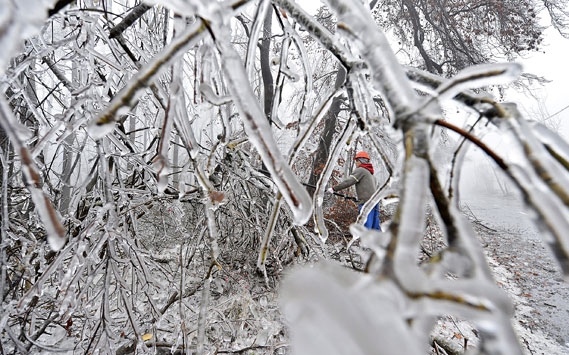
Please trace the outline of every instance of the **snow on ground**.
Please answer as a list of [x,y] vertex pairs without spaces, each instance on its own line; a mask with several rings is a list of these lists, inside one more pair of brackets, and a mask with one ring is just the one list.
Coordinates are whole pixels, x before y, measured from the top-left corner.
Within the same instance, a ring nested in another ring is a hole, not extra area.
[[569,284],[565,282],[555,261],[539,237],[538,232],[531,223],[518,196],[489,193],[488,194],[463,196],[463,202],[477,220],[475,224],[485,248],[491,269],[497,282],[510,296],[515,306],[514,327],[525,349],[526,354],[569,354]]

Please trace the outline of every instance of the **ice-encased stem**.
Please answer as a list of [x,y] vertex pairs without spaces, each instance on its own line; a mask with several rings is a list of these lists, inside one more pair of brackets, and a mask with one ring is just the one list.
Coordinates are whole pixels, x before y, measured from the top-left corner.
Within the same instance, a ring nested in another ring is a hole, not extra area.
[[205,334],[207,323],[207,311],[209,304],[210,294],[210,290],[212,278],[210,269],[208,272],[208,274],[203,283],[199,313],[198,321],[197,326],[197,354],[204,354],[205,338]]
[[517,79],[522,71],[521,65],[517,63],[487,63],[468,67],[462,70],[450,79],[443,81],[436,89],[439,100],[451,99],[463,91],[478,88],[509,83]]
[[391,116],[395,118],[395,124],[409,118],[408,114],[421,102],[417,94],[412,90],[404,71],[393,52],[386,37],[377,27],[368,8],[364,7],[360,1],[340,0],[325,0],[336,13],[343,29],[351,36],[355,37],[354,46],[358,48],[361,54],[367,63],[372,75],[374,86],[382,93]]
[[302,122],[299,123],[300,127],[307,126],[301,130],[290,149],[288,154],[289,158],[288,162],[291,167],[301,149],[312,135],[314,131],[322,119],[324,117],[325,117],[334,99],[343,94],[344,92],[343,88],[338,88],[331,93],[327,97],[321,104],[318,108],[313,118],[307,122],[304,126]]
[[188,113],[186,106],[186,101],[181,83],[177,88],[179,91],[172,94],[177,94],[172,99],[174,111],[173,114],[174,125],[179,136],[187,152],[190,159],[195,159],[199,153],[198,144]]
[[[337,89],[322,103],[313,119],[309,122],[307,127],[300,132],[290,150],[288,156],[288,163],[291,167],[298,153],[310,137],[312,133],[326,113],[334,98],[341,94],[344,90]],[[274,203],[272,212],[269,218],[268,226],[265,233],[260,250],[257,263],[257,267],[263,271],[266,278],[266,271],[265,264],[268,253],[268,247],[275,228],[282,200],[282,196],[279,192]],[[302,128],[302,124],[299,121],[299,124]]]
[[520,115],[515,115],[519,128],[519,136],[524,148],[526,155],[534,170],[548,187],[552,193],[562,200],[565,206],[569,207],[569,176],[566,169],[563,165],[563,159],[557,158],[569,154],[567,144],[557,146],[562,149],[555,150],[559,153],[552,154],[553,149],[548,149],[546,144],[541,140],[549,138],[550,141],[555,141],[550,133],[544,128],[536,130],[536,125],[530,126]]
[[266,269],[265,265],[266,259],[268,255],[269,244],[274,232],[275,228],[276,227],[282,200],[282,195],[278,192],[275,201],[274,199],[272,210],[265,231],[263,239],[260,248],[257,262],[257,266],[263,273],[266,280],[267,278]]
[[269,0],[262,0],[258,6],[254,21],[249,38],[245,63],[245,68],[246,66],[248,76],[251,82],[255,82],[254,78],[255,68],[254,61],[256,54],[258,43],[259,35],[263,26],[263,23],[266,16],[269,8],[271,4]]
[[[313,103],[311,99],[314,90],[312,72],[308,55],[302,39],[290,24],[288,19],[283,19],[281,14],[277,14],[281,20],[281,22],[284,26],[285,34],[291,38],[299,52],[303,69],[304,79],[304,91],[302,97],[302,101],[299,119],[299,123],[301,124],[307,120],[312,113],[311,110]],[[292,158],[293,161],[296,158]]]
[[271,0],[277,5],[289,12],[289,15],[315,37],[327,49],[347,68],[355,66],[356,60],[351,56],[349,52],[332,33],[319,23],[310,15],[303,10],[295,1],[287,0]]
[[[4,150],[0,146],[0,165],[2,173],[1,180],[3,181],[0,193],[1,209],[0,214],[1,218],[0,227],[0,262],[2,266],[0,266],[0,289],[4,290],[7,268],[3,265],[8,265],[6,261],[6,251],[8,236],[9,221],[8,216],[9,216],[8,201],[8,180],[8,168],[4,154]],[[4,304],[4,291],[0,295],[0,304]]]
[[168,156],[171,133],[173,124],[171,114],[171,106],[169,106],[163,117],[163,122],[162,124],[158,147],[158,154],[153,165],[156,171],[157,186],[159,194],[163,194],[167,187],[170,173],[170,165]]
[[513,131],[516,138],[523,149],[526,158],[525,167],[514,164],[510,165],[509,171],[524,194],[525,201],[537,212],[537,223],[540,228],[548,232],[541,237],[552,251],[559,264],[566,278],[569,277],[569,238],[567,234],[569,227],[569,210],[566,203],[568,182],[565,170],[558,166],[557,163],[539,140],[535,137],[533,132],[517,111],[513,110],[511,117],[504,118],[508,127]]
[[540,140],[546,149],[565,170],[569,171],[569,144],[559,136],[557,135],[542,124],[538,123],[527,123],[531,126],[531,130],[535,133],[536,137]]
[[[497,352],[519,354],[520,350],[511,327],[506,324],[513,310],[507,297],[494,281],[474,233],[457,209],[446,199],[436,173],[427,157],[416,152],[414,148],[423,135],[428,134],[424,125],[407,132],[405,141],[406,151],[405,168],[399,206],[391,226],[392,238],[388,246],[382,268],[383,275],[395,280],[405,294],[416,304],[409,308],[413,317],[419,317],[428,323],[429,316],[438,316],[442,314],[458,314],[463,317],[475,320],[477,325],[482,328],[488,323],[503,325],[494,329],[498,334],[496,342],[486,345]],[[465,276],[457,280],[445,278],[446,268],[441,268],[438,273],[427,274],[416,263],[416,254],[422,238],[429,184],[441,215],[445,232],[451,235],[449,247],[441,256],[444,260],[446,253],[453,254],[461,265],[453,264],[450,269],[465,269]]]
[[425,161],[412,154],[414,136],[418,132],[410,131],[405,134],[406,157],[399,204],[391,224],[391,239],[387,249],[387,257],[383,260],[382,272],[385,276],[397,279],[401,276],[403,285],[410,284],[422,289],[424,282],[416,270],[416,249],[422,236],[426,207],[426,202],[428,171],[428,167]]
[[334,167],[339,155],[344,147],[346,146],[353,136],[357,124],[356,119],[351,115],[338,140],[332,149],[329,157],[317,182],[314,197],[314,202],[315,208],[314,217],[316,228],[322,243],[326,242],[329,233],[325,225],[322,207],[324,188],[332,175]]
[[214,208],[216,207],[213,205],[221,201],[216,201],[217,197],[216,192],[207,177],[202,165],[202,162],[192,158],[192,164],[193,162],[196,177],[205,196],[203,200],[204,207],[204,211],[206,218],[209,235],[209,240],[211,251],[211,259],[212,264],[219,265],[217,259],[220,252],[218,242],[218,231],[215,217]]
[[0,125],[7,134],[14,148],[14,151],[19,155],[22,165],[22,172],[25,177],[26,185],[30,193],[38,214],[46,229],[48,242],[51,248],[56,251],[60,250],[64,245],[66,241],[65,230],[61,222],[57,212],[50,201],[48,196],[43,191],[41,179],[29,150],[24,144],[18,133],[27,131],[26,127],[21,127],[12,113],[4,96],[0,97]]
[[272,109],[270,118],[273,123],[282,128],[283,124],[279,116],[279,110],[282,97],[282,94],[285,81],[289,75],[286,75],[287,71],[288,63],[287,65],[289,49],[291,44],[291,39],[287,36],[282,42],[281,46],[281,50],[279,64],[279,68],[276,80],[274,94],[272,104]]
[[109,253],[115,257],[109,258],[110,269],[111,269],[115,279],[115,283],[119,293],[122,303],[124,307],[135,337],[138,341],[138,350],[144,353],[146,348],[141,339],[142,334],[141,325],[138,323],[136,315],[131,305],[132,299],[125,291],[125,287],[124,286],[128,284],[121,274],[121,271],[117,265],[117,259],[115,254],[116,246],[116,239],[109,239]]
[[311,200],[307,192],[299,182],[282,155],[277,145],[268,121],[261,109],[248,80],[240,56],[228,41],[229,35],[222,27],[211,26],[216,37],[215,42],[223,58],[223,68],[228,88],[231,93],[244,124],[245,130],[252,144],[256,148],[271,176],[293,213],[295,224],[304,224],[310,217],[312,210]]
[[206,29],[206,25],[203,21],[199,20],[178,37],[174,38],[173,42],[168,45],[160,54],[138,72],[119,93],[115,96],[106,109],[92,124],[91,129],[91,133],[95,139],[100,138],[113,130],[116,119],[116,115],[121,108],[126,107],[132,107],[132,104],[137,101],[137,95],[138,91],[148,87],[156,76],[167,67],[168,64],[176,60],[189,48],[201,40]]

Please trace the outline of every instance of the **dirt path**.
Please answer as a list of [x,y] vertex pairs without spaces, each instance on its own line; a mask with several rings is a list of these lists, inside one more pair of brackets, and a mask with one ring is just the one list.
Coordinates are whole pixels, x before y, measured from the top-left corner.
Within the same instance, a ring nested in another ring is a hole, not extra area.
[[538,231],[532,226],[522,208],[520,201],[516,197],[487,196],[482,200],[467,202],[472,212],[479,220],[477,228],[482,239],[486,244],[485,249],[497,282],[506,290],[513,300],[515,307],[514,325],[522,341],[526,345],[528,354],[569,354],[569,283],[564,281],[557,265],[539,237]]

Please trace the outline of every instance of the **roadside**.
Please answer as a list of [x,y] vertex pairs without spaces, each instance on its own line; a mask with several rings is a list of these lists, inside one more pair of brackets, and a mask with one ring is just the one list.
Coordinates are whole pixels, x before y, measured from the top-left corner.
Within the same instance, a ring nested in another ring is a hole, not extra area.
[[485,245],[485,251],[496,280],[512,299],[515,309],[513,324],[528,354],[569,354],[569,284],[564,281],[556,263],[540,238],[537,230],[530,222],[524,211],[520,200],[514,196],[490,195],[468,201],[464,204],[471,213],[471,217],[482,241]]

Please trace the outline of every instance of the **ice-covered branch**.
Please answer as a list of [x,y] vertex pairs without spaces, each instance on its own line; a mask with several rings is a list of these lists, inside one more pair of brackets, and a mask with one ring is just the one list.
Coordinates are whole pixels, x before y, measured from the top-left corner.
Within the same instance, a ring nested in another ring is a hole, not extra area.
[[304,89],[302,96],[301,108],[299,120],[300,123],[307,121],[312,113],[311,109],[312,107],[312,100],[314,93],[312,70],[310,64],[310,59],[308,55],[302,39],[292,26],[287,18],[282,18],[284,17],[282,13],[277,13],[278,17],[286,34],[290,37],[297,49],[301,58],[301,64],[303,69]]
[[269,221],[266,227],[264,235],[262,239],[257,261],[257,266],[261,272],[263,272],[266,280],[267,277],[266,266],[265,264],[267,256],[268,256],[269,244],[271,240],[274,233],[278,218],[282,200],[282,195],[278,192],[274,201],[271,214],[269,216]]
[[206,27],[205,23],[198,19],[195,24],[187,29],[184,33],[174,39],[172,43],[165,48],[159,55],[141,69],[117,95],[113,99],[105,110],[92,124],[92,133],[95,138],[100,138],[113,130],[116,120],[116,116],[122,108],[130,108],[137,100],[139,91],[149,86],[154,78],[161,72],[166,69],[167,65],[177,59],[184,54],[186,50],[197,43],[205,33]]
[[287,11],[289,15],[321,42],[323,46],[331,52],[341,62],[344,67],[349,68],[358,66],[358,62],[351,57],[348,50],[323,26],[317,22],[314,18],[305,12],[296,2],[289,0],[271,0],[276,4]]
[[[499,126],[508,127],[519,144],[519,149],[523,155],[513,159],[517,160],[511,162],[502,158],[471,134],[442,120],[437,120],[436,124],[442,125],[453,130],[483,149],[514,182],[522,192],[529,207],[536,211],[538,224],[554,236],[549,245],[565,273],[569,275],[569,241],[561,231],[567,228],[569,213],[566,208],[569,204],[569,181],[565,178],[567,155],[566,144],[560,143],[560,139],[545,129],[535,125],[531,127],[513,106],[501,105],[495,102],[490,98],[471,95],[468,91],[459,90],[452,95],[467,105],[472,106],[482,104],[487,106],[480,112]],[[453,86],[453,82],[459,82],[458,88],[462,89],[469,88],[468,83],[471,74],[485,82],[489,80],[512,80],[519,72],[519,66],[509,65],[502,67],[495,65],[489,65],[469,71],[455,81],[449,79],[448,84],[432,75],[424,74],[418,78],[432,87],[437,87],[439,91],[444,91],[446,86]],[[551,149],[551,144],[555,145],[558,149]],[[484,71],[490,72],[487,76]],[[493,78],[496,73],[497,79]],[[520,157],[522,162],[520,167]]]
[[374,85],[383,95],[389,110],[393,112],[392,116],[396,118],[394,124],[402,124],[404,120],[410,119],[409,114],[417,108],[420,101],[418,96],[412,89],[400,64],[397,60],[384,34],[379,31],[368,9],[359,2],[346,0],[329,0],[328,3],[338,16],[339,23],[338,27],[348,36],[354,39],[354,45],[365,60],[371,72]]
[[318,125],[327,113],[334,99],[339,97],[344,93],[344,89],[336,89],[325,98],[317,109],[313,117],[307,123],[300,123],[301,130],[300,131],[289,151],[289,165],[292,165],[298,154],[312,135]]
[[110,29],[109,34],[109,38],[114,38],[120,35],[130,26],[136,21],[147,11],[153,7],[144,3],[140,3],[133,8],[122,20],[120,23]]
[[569,189],[569,183],[566,172],[552,157],[541,142],[537,139],[533,131],[514,107],[510,108],[511,116],[505,119],[507,126],[513,130],[515,138],[517,139],[524,154],[522,163],[510,164],[510,170],[512,175],[516,180],[524,194],[529,206],[537,212],[537,220],[538,226],[551,235],[552,239],[548,238],[544,240],[550,246],[566,277],[569,277],[569,239],[566,233],[569,228],[569,207],[566,202]]
[[4,97],[0,97],[0,114],[1,116],[0,125],[10,138],[14,149],[21,159],[23,175],[26,181],[26,185],[30,192],[38,214],[45,226],[47,234],[47,239],[52,249],[57,251],[61,249],[66,241],[65,230],[56,211],[42,187],[42,181],[35,164],[29,151],[24,144],[22,134],[28,134],[26,128],[21,126],[15,119]]
[[345,147],[353,136],[357,123],[355,117],[350,117],[347,122],[335,145],[332,149],[316,185],[316,191],[314,195],[314,203],[315,207],[314,218],[318,234],[323,244],[327,240],[329,233],[325,225],[322,207],[324,188],[332,175],[334,167],[339,155],[344,147]]
[[240,114],[251,143],[255,146],[272,177],[287,203],[293,212],[295,222],[302,225],[309,219],[312,209],[309,195],[298,181],[283,157],[276,144],[268,121],[262,111],[250,86],[240,57],[230,43],[226,42],[227,33],[216,25],[211,28],[216,38],[215,42],[223,58],[223,68],[226,78],[228,89],[234,98],[234,102]]

